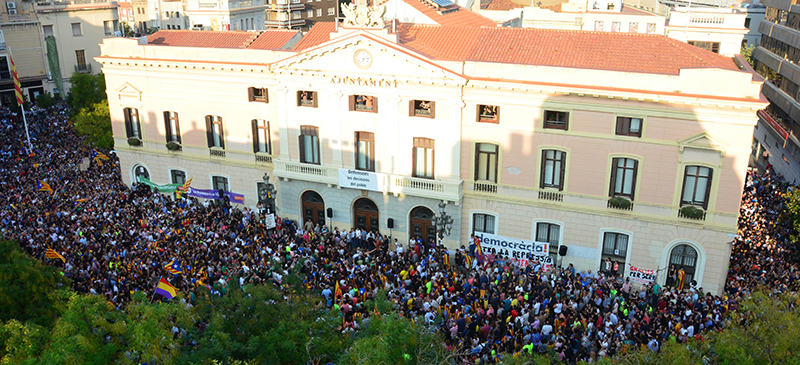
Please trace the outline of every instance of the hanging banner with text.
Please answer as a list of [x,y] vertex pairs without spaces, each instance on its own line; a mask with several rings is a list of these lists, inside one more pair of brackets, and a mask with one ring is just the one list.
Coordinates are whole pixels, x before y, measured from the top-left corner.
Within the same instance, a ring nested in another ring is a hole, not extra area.
[[553,265],[553,261],[549,254],[549,243],[545,242],[540,242],[509,238],[481,232],[475,232],[475,236],[480,240],[482,249],[484,254],[491,253],[493,249],[497,255],[501,255],[511,258],[517,266],[526,267],[529,261],[534,264],[538,263],[542,265],[544,271],[549,271]]
[[[203,199],[220,199],[219,190],[213,189],[196,189],[190,186],[187,195]],[[242,194],[232,193],[234,192],[223,191],[223,196],[227,197],[231,203],[244,204],[244,197]]]
[[632,265],[628,265],[628,276],[631,280],[631,281],[643,284],[648,284],[654,282],[656,279],[656,274],[654,270],[648,270],[636,267]]
[[361,189],[366,190],[381,192],[383,191],[385,176],[382,174],[378,174],[373,172],[348,169],[338,169],[338,183],[340,187],[345,188]]

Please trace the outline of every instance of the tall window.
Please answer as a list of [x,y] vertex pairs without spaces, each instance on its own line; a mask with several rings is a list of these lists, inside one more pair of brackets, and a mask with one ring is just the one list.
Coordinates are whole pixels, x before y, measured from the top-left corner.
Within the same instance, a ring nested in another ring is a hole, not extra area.
[[553,111],[548,110],[544,112],[545,118],[543,127],[547,129],[556,129],[567,130],[569,121],[569,112]]
[[360,170],[371,171],[375,171],[374,160],[374,134],[370,132],[355,132],[355,161],[356,169]]
[[685,169],[682,197],[681,201],[682,205],[692,205],[701,206],[703,209],[707,209],[709,195],[711,187],[711,183],[713,171],[708,167],[696,166],[687,166]]
[[149,172],[144,166],[138,165],[134,168],[134,175],[137,182],[138,182],[138,177],[141,177],[147,179],[150,177]]
[[414,163],[413,170],[413,176],[422,178],[433,179],[434,175],[434,140],[426,138],[414,138],[413,141],[414,146],[413,149],[413,159]]
[[251,120],[252,127],[253,139],[253,149],[254,153],[271,153],[271,147],[270,143],[271,141],[269,128],[269,124],[266,120],[256,119]]
[[226,177],[218,176],[212,176],[212,185],[213,189],[219,190],[230,191],[229,188],[228,180]]
[[179,121],[177,112],[167,111],[163,112],[164,118],[166,136],[166,142],[172,142],[181,143],[181,139]]
[[493,105],[483,105],[479,104],[477,107],[477,115],[478,113],[477,122],[495,123],[499,123],[499,106]]
[[630,158],[612,158],[612,165],[610,185],[609,196],[623,196],[633,200],[635,192],[636,178],[638,166],[638,161]]
[[536,242],[545,242],[549,243],[549,253],[552,258],[555,263],[558,255],[558,249],[560,242],[560,236],[561,226],[556,224],[550,223],[537,223],[536,230]]
[[540,188],[556,188],[559,190],[563,190],[565,172],[566,152],[555,150],[543,150],[542,153]]
[[689,245],[681,244],[672,249],[670,257],[670,265],[675,267],[676,273],[680,268],[684,269],[685,275],[684,283],[687,283],[686,287],[694,279],[695,275],[697,259],[697,251]]
[[142,138],[141,127],[139,120],[138,109],[134,108],[124,108],[123,110],[126,133],[128,138]]
[[5,56],[0,56],[0,79],[4,80],[11,79],[12,77],[10,66],[8,62],[8,58]]
[[473,216],[473,232],[481,232],[491,234],[495,234],[495,216],[487,214],[475,213]]
[[72,30],[73,36],[80,36],[84,35],[82,33],[81,23],[71,23]]
[[616,131],[616,135],[630,136],[641,137],[642,118],[617,117]]
[[475,170],[475,180],[483,180],[497,183],[497,178],[498,150],[498,145],[485,143],[476,143]]
[[320,164],[319,140],[318,133],[318,128],[313,126],[301,126],[301,133],[299,137],[299,143],[300,161],[304,163]]
[[170,170],[171,179],[171,183],[176,184],[184,184],[186,181],[186,174],[184,171],[178,170]]
[[378,98],[373,96],[367,95],[349,95],[349,111],[355,111],[370,112],[377,113],[378,111]]
[[688,41],[687,43],[695,46],[715,53],[719,53],[720,46],[720,42],[697,41]]
[[[617,275],[621,275],[624,273],[626,260],[629,236],[625,234],[612,232],[605,232],[603,239],[603,245],[601,270],[605,271],[609,271]],[[605,265],[610,260],[612,265]],[[614,269],[616,263],[616,272]]]
[[205,117],[206,121],[206,129],[207,133],[208,147],[214,147],[225,148],[224,137],[224,132],[222,120],[221,116],[212,115],[208,115]]
[[248,87],[248,101],[255,102],[268,102],[268,89],[266,88]]
[[85,52],[84,50],[76,50],[76,65],[77,71],[85,71],[88,69],[88,65],[86,61]]

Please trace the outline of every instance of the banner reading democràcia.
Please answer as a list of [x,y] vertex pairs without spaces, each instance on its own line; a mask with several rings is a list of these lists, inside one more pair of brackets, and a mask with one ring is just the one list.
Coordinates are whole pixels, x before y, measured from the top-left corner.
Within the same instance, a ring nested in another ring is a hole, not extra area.
[[482,249],[484,254],[489,253],[494,249],[496,254],[511,258],[516,265],[523,267],[527,266],[528,262],[541,264],[544,271],[549,271],[553,265],[553,261],[549,254],[549,243],[510,238],[482,232],[475,232],[475,236],[480,240]]
[[632,265],[628,265],[628,271],[627,275],[631,280],[631,281],[643,284],[647,284],[651,283],[655,281],[657,277],[656,276],[655,270],[648,270],[636,267]]
[[[205,199],[220,199],[219,194],[219,190],[215,189],[196,189],[190,186],[187,195],[194,197]],[[223,196],[228,197],[229,201],[232,203],[244,204],[244,197],[242,194],[232,193],[234,192],[223,191]]]

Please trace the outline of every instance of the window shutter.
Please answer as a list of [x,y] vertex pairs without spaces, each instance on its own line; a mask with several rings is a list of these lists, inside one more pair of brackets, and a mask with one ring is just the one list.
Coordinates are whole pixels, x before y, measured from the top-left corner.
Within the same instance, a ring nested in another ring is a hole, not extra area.
[[431,118],[435,118],[435,101],[431,101],[430,104],[430,116]]
[[542,150],[542,155],[540,163],[540,189],[544,188],[545,175],[546,171],[545,167],[546,159],[546,154],[547,150]]
[[479,165],[480,147],[481,143],[477,143],[473,146],[475,146],[474,157],[474,180],[478,180],[480,179],[479,172]]
[[370,170],[374,172],[376,168],[375,163],[375,141],[374,134],[372,133],[368,133],[369,153],[369,158]]
[[416,142],[412,148],[412,176],[418,176],[417,165],[417,151]]
[[412,117],[415,115],[415,100],[410,100],[409,103],[409,116]]
[[219,122],[219,127],[220,143],[220,147],[223,149],[225,149],[225,143],[224,126],[223,121],[221,117],[217,117]]
[[251,120],[252,134],[253,153],[259,152],[259,138],[258,131],[259,133],[258,127],[258,123],[256,119],[252,119],[254,120]]
[[318,96],[317,92],[312,92],[313,98],[313,107],[318,107]]
[[611,177],[610,179],[609,194],[610,197],[613,197],[615,192],[616,179],[617,167],[619,159],[620,158],[612,158]]
[[166,133],[165,132],[166,142],[168,142],[172,141],[172,132],[170,126],[170,115],[168,111],[165,111],[164,113],[163,111],[165,129]]
[[479,122],[481,121],[481,112],[480,114],[481,105],[479,104],[477,105],[476,106],[476,121]]
[[206,128],[207,140],[208,146],[209,148],[214,146],[213,137],[213,128],[211,118],[212,117],[208,115],[205,117],[206,121]]
[[378,99],[377,97],[373,97],[372,101],[373,103],[373,107],[372,111],[375,113],[378,113],[378,106],[379,104]]
[[269,103],[269,93],[268,88],[263,88],[261,89],[262,93],[262,98],[264,103]]
[[624,127],[624,118],[620,117],[618,117],[616,123],[616,134],[619,135],[625,134]]
[[170,114],[174,117],[175,125],[175,131],[173,131],[173,133],[178,143],[182,143],[182,140],[180,130],[180,126],[179,121],[180,123],[179,115],[176,111]]
[[133,137],[132,125],[131,120],[131,112],[129,108],[125,108],[123,110],[125,125],[127,139]]
[[355,95],[349,95],[348,98],[348,103],[349,111],[354,111],[355,109]]
[[299,108],[301,105],[301,97],[302,91],[300,90],[296,92],[296,104]]
[[633,179],[632,178],[631,194],[630,199],[634,201],[635,195],[636,184],[638,172],[638,165],[639,161],[635,160],[634,159]]
[[249,87],[248,90],[248,101],[254,101],[254,87]]
[[305,154],[304,141],[304,135],[301,133],[299,136],[299,140],[298,144],[299,148],[299,157],[301,162],[306,162]]
[[495,110],[494,122],[499,124],[500,120],[500,109],[498,105],[497,107],[496,105]]
[[709,200],[712,183],[713,173],[713,169],[709,169],[709,175],[708,180],[706,186],[705,196],[703,204],[703,209],[708,209]]
[[560,174],[559,187],[559,191],[563,190],[566,166],[566,152],[561,151],[561,167]]

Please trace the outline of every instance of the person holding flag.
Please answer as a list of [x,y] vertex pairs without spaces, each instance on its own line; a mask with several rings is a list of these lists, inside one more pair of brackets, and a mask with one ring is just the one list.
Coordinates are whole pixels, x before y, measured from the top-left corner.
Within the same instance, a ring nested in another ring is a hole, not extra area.
[[106,155],[96,149],[93,149],[91,153],[91,159],[96,162],[98,166],[103,166],[103,160],[109,160],[110,158]]
[[164,266],[164,267],[167,271],[174,275],[182,274],[183,272],[181,268],[180,263],[177,259],[174,259]]
[[177,289],[173,286],[165,279],[161,277],[155,291],[154,295],[158,294],[168,299],[173,299],[177,294]]
[[51,248],[48,248],[45,253],[45,257],[48,258],[56,258],[60,259],[64,263],[66,262],[65,258],[60,254],[56,251]]
[[181,198],[182,194],[188,194],[191,183],[192,183],[193,177],[185,181],[185,183],[181,186],[177,188],[176,188],[175,192],[176,194],[176,198],[179,199]]
[[41,192],[49,192],[54,195],[54,191],[50,185],[46,182],[42,180],[38,180],[38,185],[37,190]]

